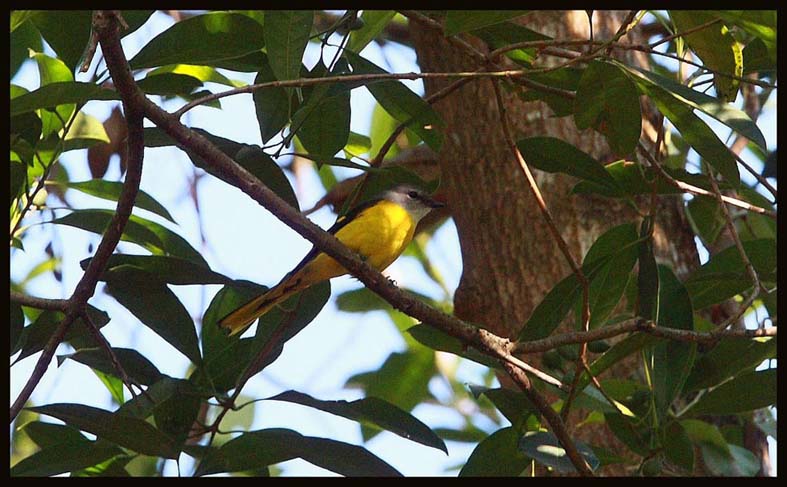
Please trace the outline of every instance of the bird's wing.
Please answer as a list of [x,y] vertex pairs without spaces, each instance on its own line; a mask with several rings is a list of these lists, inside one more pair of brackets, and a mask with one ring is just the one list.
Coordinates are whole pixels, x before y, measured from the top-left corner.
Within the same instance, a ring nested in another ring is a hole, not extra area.
[[[338,218],[335,223],[326,231],[334,236],[339,230],[345,226],[355,218],[363,211],[373,206],[379,202],[382,198],[376,198],[364,202],[350,210],[348,213]],[[288,273],[286,277],[293,275],[302,269],[306,264],[312,260],[321,252],[318,248],[313,246],[312,248],[304,257],[293,270]]]

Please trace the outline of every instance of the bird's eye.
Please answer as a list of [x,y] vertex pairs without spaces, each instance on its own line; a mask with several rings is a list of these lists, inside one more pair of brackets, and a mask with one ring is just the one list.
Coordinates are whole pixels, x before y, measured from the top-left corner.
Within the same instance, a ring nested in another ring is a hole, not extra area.
[[418,197],[418,193],[415,191],[410,191],[406,194],[408,194],[408,197],[415,199]]

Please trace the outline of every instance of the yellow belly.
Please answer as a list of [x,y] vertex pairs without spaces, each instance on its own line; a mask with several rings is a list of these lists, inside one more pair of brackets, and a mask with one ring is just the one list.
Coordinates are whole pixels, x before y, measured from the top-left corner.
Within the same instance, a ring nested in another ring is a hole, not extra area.
[[[388,267],[405,249],[412,239],[416,224],[410,215],[400,206],[391,202],[384,201],[364,210],[334,235],[348,247],[366,258],[370,265],[381,271]],[[321,252],[297,274],[302,280],[313,283],[348,273],[338,262]]]

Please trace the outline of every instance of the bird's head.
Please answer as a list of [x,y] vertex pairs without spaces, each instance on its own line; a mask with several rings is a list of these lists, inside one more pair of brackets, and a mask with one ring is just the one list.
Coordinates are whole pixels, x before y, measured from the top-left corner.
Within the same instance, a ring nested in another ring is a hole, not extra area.
[[446,205],[434,199],[427,193],[418,187],[408,184],[400,184],[388,190],[383,193],[383,199],[396,203],[403,207],[417,222],[434,208],[439,208]]

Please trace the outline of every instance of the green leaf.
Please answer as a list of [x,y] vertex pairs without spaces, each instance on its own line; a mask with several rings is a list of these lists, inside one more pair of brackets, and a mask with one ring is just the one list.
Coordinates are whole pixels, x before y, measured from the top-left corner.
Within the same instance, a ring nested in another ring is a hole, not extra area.
[[346,476],[397,476],[402,475],[389,465],[363,448],[339,441],[302,435],[294,431],[285,429],[265,429],[244,433],[207,454],[195,471],[195,476],[199,476],[223,472],[230,472],[256,469],[296,458],[300,458],[325,469]]
[[47,42],[72,73],[79,64],[91,35],[92,15],[91,10],[42,10],[35,13],[32,20]]
[[714,118],[734,131],[750,140],[762,149],[767,150],[767,143],[759,127],[744,111],[737,108],[732,103],[726,103],[706,94],[679,83],[672,79],[654,72],[634,67],[627,67],[620,63],[615,63],[619,67],[626,70],[637,83],[649,83],[657,85],[665,90],[676,99]]
[[637,305],[638,315],[647,320],[655,321],[658,319],[659,299],[659,278],[658,269],[653,248],[653,240],[652,236],[653,228],[653,220],[651,216],[648,216],[643,219],[640,229],[640,236],[643,240],[639,243],[639,257],[638,255],[639,266],[637,284]]
[[[309,324],[316,316],[330,297],[330,284],[327,280],[289,298],[259,319],[255,336],[251,338],[228,337],[219,327],[217,323],[222,317],[267,289],[247,282],[236,282],[234,287],[225,287],[215,296],[203,318],[202,337],[204,356],[203,364],[193,372],[193,378],[200,383],[222,392],[232,388],[240,376],[264,347],[269,349],[266,358],[251,372],[256,373],[273,362],[282,353],[284,344]],[[286,320],[287,327],[284,333],[276,339],[274,332]],[[272,339],[276,340],[272,346],[267,343]]]
[[632,76],[640,91],[651,98],[660,112],[669,119],[684,139],[704,160],[710,164],[732,185],[737,188],[740,184],[740,177],[736,161],[729,149],[706,123],[693,112],[694,108],[675,95],[669,90],[649,81],[644,81],[642,77]]
[[[196,364],[200,363],[201,359],[196,331],[193,321],[187,310],[165,283],[154,275],[143,270],[129,265],[121,265],[105,273],[106,287],[107,292],[139,319],[144,324]],[[140,292],[144,288],[144,293]]]
[[32,147],[38,143],[42,133],[43,125],[40,117],[34,112],[28,112],[10,118],[10,127],[9,125],[10,138],[12,145],[12,149],[19,150],[21,142],[25,142],[32,153]]
[[184,75],[193,78],[202,82],[211,82],[233,87],[239,87],[247,85],[243,81],[233,80],[228,78],[211,66],[184,64],[172,64],[153,69],[147,73],[146,78],[152,76],[166,73],[173,74]]
[[[131,215],[121,236],[121,240],[135,243],[158,255],[167,255],[179,257],[190,260],[204,267],[208,267],[201,254],[194,249],[186,240],[162,225],[135,215]],[[75,227],[98,234],[102,234],[112,219],[115,211],[100,209],[88,209],[84,210],[74,210],[69,214],[51,221],[51,223],[61,224]]]
[[[216,136],[201,129],[191,129],[207,139],[228,156],[232,158],[240,165],[250,172],[279,196],[299,210],[297,198],[287,178],[282,170],[269,155],[264,152],[259,146],[255,145],[242,144],[226,138]],[[149,147],[157,147],[177,145],[171,138],[158,128],[145,128],[145,145]],[[197,155],[191,152],[185,151],[195,165],[221,180],[227,181],[224,175],[214,170]]]
[[[603,240],[588,251],[583,266],[587,263],[589,268],[597,257],[606,260],[600,267],[594,268],[590,276],[589,288],[590,328],[595,328],[603,324],[620,302],[638,258],[638,245],[634,245],[637,240],[637,233],[632,224],[623,224],[610,230]],[[617,239],[619,248],[614,254],[614,258],[604,258],[609,254],[601,246],[611,238]],[[577,323],[581,322],[581,303],[576,308]]]
[[593,61],[585,70],[579,83],[574,102],[574,118],[579,129],[594,128],[605,136],[614,154],[625,155],[632,153],[635,149],[641,133],[641,114],[639,94],[635,86],[626,74],[614,64]]
[[[136,350],[132,349],[113,347],[113,351],[123,369],[130,379],[142,385],[151,385],[163,376],[154,364]],[[70,359],[107,374],[119,376],[107,353],[103,348],[91,348],[89,349],[82,349],[74,353],[58,356],[58,366],[66,359]]]
[[378,397],[397,406],[406,411],[410,411],[425,398],[429,396],[428,383],[436,371],[433,352],[425,347],[401,352],[391,353],[382,365],[374,371],[354,375],[347,380],[347,385],[360,385],[365,392],[367,397]]
[[115,91],[103,88],[91,83],[64,81],[45,85],[33,91],[11,99],[9,110],[11,116],[20,114],[43,108],[49,108],[65,104],[83,104],[91,100],[119,100],[119,95]]
[[448,10],[445,16],[444,23],[445,36],[450,36],[465,32],[500,23],[527,14],[529,10],[474,10],[470,11],[462,10]]
[[348,402],[343,400],[333,401],[319,400],[306,394],[290,390],[265,399],[269,400],[284,401],[311,407],[352,420],[384,429],[404,438],[449,453],[443,441],[426,425],[413,416],[392,404],[375,397],[369,397],[362,399]]
[[721,208],[715,197],[695,195],[688,203],[686,207],[686,214],[694,230],[706,246],[712,245],[725,226],[725,222]]
[[264,34],[266,49],[271,68],[277,80],[286,80],[297,79],[300,73],[303,55],[311,32],[314,15],[312,11],[266,10],[264,17],[265,25]]
[[684,470],[687,475],[693,472],[695,459],[694,450],[689,438],[681,424],[677,421],[673,421],[666,426],[663,438],[664,453],[666,458],[673,463],[679,466]]
[[685,383],[684,390],[693,391],[714,386],[743,372],[749,372],[761,364],[765,360],[777,357],[777,337],[756,339],[744,339],[727,337],[720,340],[713,348],[702,355],[695,363],[694,367]]
[[95,465],[124,453],[116,446],[105,441],[90,441],[83,437],[81,440],[67,441],[51,446],[46,447],[21,460],[10,469],[9,474],[13,477],[47,477],[75,471]]
[[165,73],[155,74],[148,73],[146,77],[137,81],[137,86],[145,93],[151,95],[174,96],[180,96],[186,98],[198,88],[203,85],[202,81],[189,75],[163,72]]
[[487,356],[472,348],[468,347],[460,340],[436,328],[426,324],[421,323],[407,329],[407,332],[419,343],[434,350],[439,351],[447,352],[487,366],[491,368],[500,368],[499,362]]
[[[473,30],[472,29],[471,34],[480,38],[486,42],[491,50],[496,49],[516,43],[551,39],[550,37],[513,22],[507,21]],[[505,54],[508,58],[522,65],[530,67],[535,58],[536,52],[535,48],[509,50]]]
[[[711,305],[724,301],[751,288],[753,284],[746,270],[736,246],[732,245],[715,255],[705,264],[698,269],[686,280],[685,285],[690,295],[694,309],[699,310]],[[743,247],[751,263],[761,280],[775,282],[776,262],[776,242],[772,239],[759,239],[741,242]]]
[[372,145],[371,139],[368,136],[351,131],[349,134],[347,143],[344,149],[347,158],[350,158],[354,156],[361,156],[370,152]]
[[[428,103],[397,80],[370,83],[365,86],[383,108],[400,123],[407,123],[407,127],[411,130],[435,151],[439,150],[442,140],[442,134],[436,129],[445,125],[440,117]],[[353,74],[377,74],[386,73],[386,71],[365,59],[349,51],[344,51],[353,69]]]
[[[86,180],[88,181],[75,182],[67,181],[63,182],[59,181],[52,181],[50,184],[72,189],[103,199],[113,201],[118,201],[123,187],[123,183],[112,181],[108,181],[101,179]],[[142,209],[152,212],[174,223],[176,223],[166,208],[162,205],[146,192],[140,190],[135,200],[135,206]]]
[[[597,377],[618,362],[633,353],[638,351],[647,346],[659,341],[659,339],[651,335],[639,333],[631,335],[618,342],[602,355],[592,362],[590,369],[594,377]],[[591,381],[588,375],[585,371],[580,378],[577,385],[576,390],[584,390]]]
[[351,31],[347,49],[358,54],[370,42],[375,39],[384,29],[389,22],[395,15],[397,11],[391,10],[364,10],[360,17],[364,25],[359,29]]
[[479,442],[469,457],[459,473],[459,477],[513,477],[518,476],[527,469],[531,461],[518,447],[519,433],[514,427],[505,427],[496,431]]
[[620,441],[633,452],[640,456],[652,456],[650,442],[653,438],[653,434],[654,430],[647,425],[642,420],[632,418],[616,413],[608,412],[604,414],[604,420],[607,426]]
[[[38,67],[41,86],[45,86],[52,83],[67,82],[73,82],[74,78],[70,69],[60,60],[41,53],[32,53],[31,56],[36,62]],[[54,113],[45,110],[38,113],[42,122],[42,138],[47,139],[51,134],[55,134],[63,129],[73,115],[76,108],[75,104],[58,104],[55,108]]]
[[[335,95],[322,97],[319,101],[312,105],[311,101],[300,109],[306,112],[305,118],[300,126],[297,135],[304,148],[311,154],[321,158],[331,158],[344,147],[348,140],[350,129],[350,93],[347,89]],[[293,126],[297,125],[295,118],[299,116],[300,110],[293,117]]]
[[[692,367],[696,353],[697,344],[671,340],[665,340],[653,345],[652,352],[652,379],[657,415],[662,420],[666,417],[667,411],[672,403],[679,395]],[[659,327],[671,328],[682,330],[693,330],[693,312],[690,298],[686,289],[674,274],[669,267],[659,264],[658,269],[659,289],[657,323]]]
[[124,467],[134,458],[130,455],[121,455],[85,468],[80,470],[71,472],[71,477],[108,477],[112,478],[127,477],[132,476]]
[[[537,73],[528,74],[525,78],[538,83],[563,90],[570,91],[576,91],[583,72],[583,70],[569,66],[544,73]],[[529,101],[540,100],[544,102],[550,107],[557,117],[563,117],[574,113],[574,104],[572,99],[544,91],[532,89],[533,90],[517,90],[518,96],[525,101]]]
[[759,462],[751,453],[739,446],[728,444],[724,437],[717,427],[700,420],[686,419],[680,421],[690,440],[700,447],[704,464],[714,475],[729,476],[754,475],[759,469]]
[[[741,45],[737,42],[725,24],[718,23],[705,28],[682,36],[691,48],[702,60],[705,66],[714,71],[714,84],[719,98],[724,101],[734,101],[741,81],[723,75],[734,75],[739,77],[743,75],[743,58]],[[709,22],[716,18],[715,12],[710,11],[669,10],[669,14],[675,26],[676,32],[683,32]]]
[[148,68],[172,64],[189,64],[219,66],[219,62],[240,58],[246,55],[257,52],[265,46],[262,25],[243,14],[224,12],[212,12],[182,20],[149,41],[130,62],[132,69]]
[[[18,342],[21,348],[20,354],[15,360],[19,361],[42,350],[66,315],[58,311],[45,310],[28,326],[24,328]],[[81,318],[77,318],[73,323],[64,337],[63,341],[68,342],[83,340],[89,340],[97,346],[90,331],[83,322]],[[99,329],[106,325],[110,320],[108,314],[88,304],[87,314],[94,325]]]
[[115,403],[122,404],[125,402],[124,385],[120,379],[114,375],[108,374],[95,369],[92,369],[94,373],[104,385],[109,392]]
[[109,143],[110,141],[102,122],[95,118],[81,111],[76,113],[75,118],[68,132],[64,138],[63,152],[87,148],[99,143]]
[[[269,87],[256,90],[252,93],[257,119],[259,125],[262,142],[266,143],[273,137],[282,130],[289,120],[290,112],[290,97],[287,90],[281,87]],[[276,78],[270,66],[267,55],[254,80],[254,84],[275,81]]]
[[743,51],[743,56],[745,60],[744,69],[744,76],[752,73],[756,73],[761,76],[775,73],[777,65],[776,49],[769,49],[765,42],[761,39],[757,38],[748,43]]
[[[547,432],[526,432],[519,441],[518,448],[526,455],[540,463],[552,468],[561,473],[567,473],[576,472],[574,465],[567,456],[565,449],[561,446],[553,433]],[[600,463],[593,450],[583,443],[579,441],[575,441],[575,445],[578,451],[584,458],[592,470],[597,469]]]
[[246,146],[239,150],[235,157],[236,162],[245,168],[294,208],[299,209],[299,204],[293,189],[283,171],[273,160],[269,155],[265,153],[257,146]]
[[691,441],[696,444],[704,444],[716,448],[725,453],[729,453],[729,445],[717,427],[704,421],[693,419],[683,419],[678,421]]
[[18,72],[20,67],[28,58],[29,51],[42,52],[43,48],[42,39],[40,33],[36,27],[32,22],[24,22],[17,28],[10,33],[9,52],[10,68],[9,73],[12,80]]
[[[375,103],[372,113],[370,128],[370,134],[371,146],[368,153],[373,157],[377,157],[383,145],[398,127],[398,123],[379,103]],[[392,143],[384,156],[383,160],[392,158],[402,151],[398,143]]]
[[[230,278],[215,272],[206,267],[189,260],[178,257],[157,255],[144,255],[114,254],[108,259],[105,269],[109,271],[117,267],[127,265],[137,268],[154,275],[159,279],[169,284],[182,285],[205,284],[224,284],[234,282]],[[87,258],[80,262],[81,268],[86,269],[91,259]],[[102,275],[99,279],[104,280],[106,276]]]
[[[628,263],[620,268],[625,268],[628,264],[636,261],[638,235],[632,223],[626,223],[612,228],[600,236],[588,251],[583,261],[582,270],[586,277],[594,287],[594,307],[600,307],[604,314],[611,312],[610,304],[618,302],[625,287],[623,280],[614,277],[618,270],[613,270],[618,256],[622,256],[624,263]],[[570,309],[575,306],[582,294],[582,287],[575,275],[572,273],[556,284],[536,307],[518,337],[518,341],[536,340],[548,336],[558,326]],[[616,283],[615,291],[608,296],[603,295],[603,284],[611,272],[613,276],[612,282]],[[597,276],[600,284],[593,284]]]
[[614,192],[622,191],[618,184],[598,161],[574,146],[560,139],[552,137],[532,137],[518,140],[517,146],[528,164],[541,170],[551,173],[559,172],[596,183]]
[[537,412],[537,408],[527,398],[524,393],[503,388],[489,388],[470,385],[470,390],[477,400],[481,394],[487,397],[507,420],[516,427],[524,424],[528,417]]
[[25,320],[23,311],[18,303],[11,302],[9,307],[10,313],[9,327],[10,333],[10,339],[9,343],[11,356],[19,349],[19,341],[22,335]]
[[19,430],[24,432],[33,442],[41,448],[45,448],[64,443],[76,443],[85,441],[89,441],[79,430],[71,426],[39,421],[32,421],[23,425]]
[[35,14],[35,11],[31,10],[13,10],[10,14],[10,33],[13,33],[17,28],[23,24]]
[[122,414],[144,420],[152,416],[156,426],[160,431],[181,444],[185,441],[198,415],[202,402],[203,395],[191,381],[176,379],[166,376],[161,376],[158,380],[147,388],[146,394],[138,396],[130,400],[121,407],[116,414]]
[[31,411],[60,419],[69,425],[92,434],[98,437],[143,454],[175,459],[180,453],[178,447],[172,439],[145,421],[128,415],[119,414],[85,405],[77,404],[60,403],[37,407],[26,408]]
[[763,370],[744,373],[724,383],[704,394],[685,414],[686,416],[723,415],[736,414],[758,409],[776,404],[777,386],[777,376],[775,367]]

